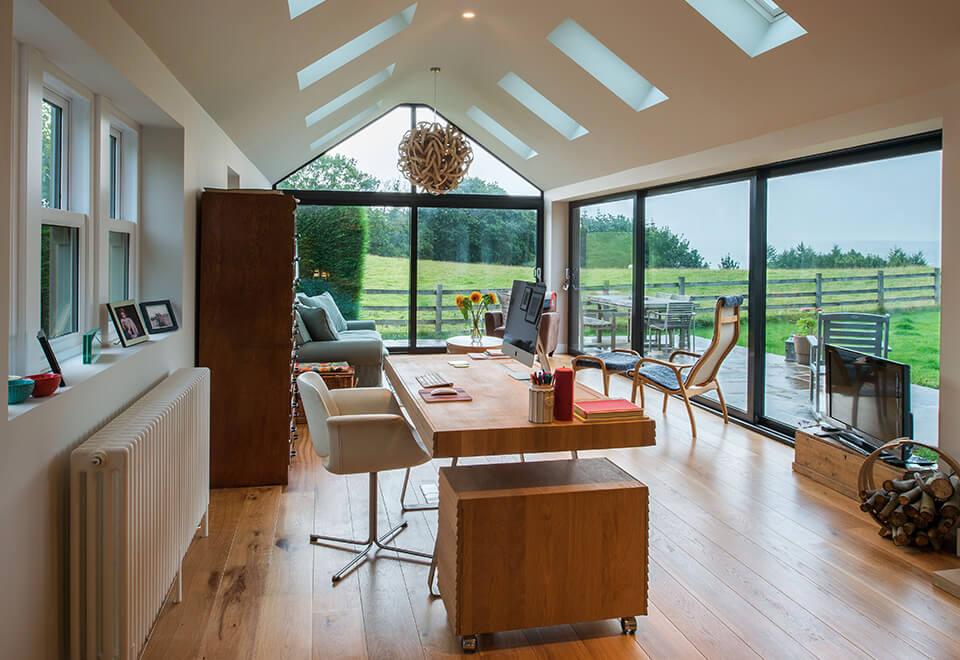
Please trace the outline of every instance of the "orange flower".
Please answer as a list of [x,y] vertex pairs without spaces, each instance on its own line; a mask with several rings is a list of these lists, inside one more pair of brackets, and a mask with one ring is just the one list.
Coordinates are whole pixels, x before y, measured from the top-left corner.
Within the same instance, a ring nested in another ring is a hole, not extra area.
[[498,300],[496,295],[495,292],[490,292],[489,295],[491,299],[491,304],[498,304]]
[[455,299],[456,304],[458,308],[462,308],[464,303],[464,297],[461,295],[457,295]]
[[470,301],[475,304],[481,303],[482,298],[482,294],[478,291],[473,291],[470,295]]

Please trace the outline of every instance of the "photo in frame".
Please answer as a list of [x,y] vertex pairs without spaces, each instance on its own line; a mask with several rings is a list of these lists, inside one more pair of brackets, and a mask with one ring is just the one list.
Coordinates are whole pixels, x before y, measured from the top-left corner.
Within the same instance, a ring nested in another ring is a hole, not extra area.
[[157,300],[159,301],[141,302],[139,305],[142,317],[144,320],[147,331],[151,334],[155,334],[176,331],[178,328],[178,323],[170,300]]
[[132,300],[107,303],[107,308],[122,346],[127,347],[149,340],[147,332],[136,302]]

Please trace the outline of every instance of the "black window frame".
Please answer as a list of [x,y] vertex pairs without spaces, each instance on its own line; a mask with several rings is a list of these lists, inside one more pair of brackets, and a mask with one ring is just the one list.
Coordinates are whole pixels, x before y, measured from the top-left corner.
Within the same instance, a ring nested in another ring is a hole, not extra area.
[[[296,198],[301,205],[332,206],[398,207],[410,209],[410,244],[409,305],[408,317],[409,341],[406,347],[391,347],[391,352],[417,354],[444,353],[444,346],[417,346],[416,339],[418,265],[417,253],[418,239],[418,213],[420,208],[450,208],[516,210],[531,210],[536,212],[536,237],[535,264],[531,275],[539,281],[543,281],[545,230],[543,190],[489,150],[492,157],[540,191],[539,195],[454,194],[438,195],[416,192],[412,183],[410,192],[384,191],[321,191],[278,188],[279,183],[303,168],[322,157],[338,145],[398,108],[410,108],[411,128],[416,125],[416,112],[418,108],[434,109],[426,104],[405,103],[394,106],[373,118],[318,155],[273,183],[272,188]],[[456,127],[482,147],[482,143],[444,116],[444,120]]]
[[[750,181],[749,220],[749,291],[747,412],[729,409],[730,418],[791,445],[797,428],[765,415],[764,397],[766,321],[766,305],[767,181],[774,178],[942,150],[942,129],[793,159],[655,186],[630,190],[572,201],[568,208],[568,264],[571,270],[571,299],[568,305],[568,337],[572,337],[577,321],[574,316],[579,274],[579,209],[586,206],[634,197],[634,292],[643,291],[645,268],[644,260],[645,202],[648,197],[702,188],[738,181]],[[634,306],[632,313],[632,348],[643,354],[642,306]],[[720,404],[698,395],[691,401],[720,415]],[[571,350],[575,355],[582,352]]]

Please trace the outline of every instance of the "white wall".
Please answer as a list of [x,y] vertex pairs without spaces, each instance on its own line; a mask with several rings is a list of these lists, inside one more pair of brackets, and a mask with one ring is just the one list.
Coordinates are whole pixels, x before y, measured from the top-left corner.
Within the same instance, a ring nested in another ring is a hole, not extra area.
[[[555,232],[566,232],[570,220],[565,207],[569,201],[706,176],[943,128],[942,211],[942,254],[947,255],[960,250],[960,84],[955,84],[914,96],[896,99],[851,112],[681,157],[546,191],[545,196],[546,208],[553,211],[548,223]],[[960,347],[954,339],[960,335],[960,263],[945,258],[942,265],[940,435],[940,447],[960,458],[960,405]],[[550,287],[558,288],[568,256],[564,253],[555,255],[547,274]],[[567,249],[554,239],[548,243],[552,249]],[[560,343],[567,343],[565,323]],[[562,308],[566,309],[566,296],[561,294]]]
[[[140,295],[181,301],[181,332],[110,367],[88,381],[9,421],[0,418],[0,524],[5,540],[0,549],[0,657],[19,658],[65,658],[67,639],[67,470],[69,451],[174,368],[194,364],[195,236],[198,195],[204,186],[222,187],[227,166],[240,175],[246,187],[268,187],[268,181],[239,150],[105,0],[43,0],[49,10],[183,129],[154,129],[144,121],[143,203]],[[0,125],[11,126],[10,78],[13,43],[12,0],[0,0],[0,89],[8,90],[0,106]],[[9,229],[10,185],[0,184],[0,217],[5,216],[0,238],[0,308],[10,305]],[[10,131],[0,131],[0,182],[9,182]],[[0,337],[9,338],[8,313],[0,315]],[[4,366],[8,368],[6,351],[0,351]],[[54,62],[66,69],[70,63]]]

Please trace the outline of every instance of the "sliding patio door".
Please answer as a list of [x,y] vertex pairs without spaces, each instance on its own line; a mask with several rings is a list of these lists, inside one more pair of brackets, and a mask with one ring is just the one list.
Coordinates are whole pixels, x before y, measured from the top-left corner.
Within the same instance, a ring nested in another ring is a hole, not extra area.
[[[727,405],[744,413],[751,412],[749,402],[748,299],[750,272],[750,180],[738,180],[719,184],[647,194],[644,203],[644,283],[642,315],[644,356],[667,360],[676,349],[701,353],[710,345],[714,329],[714,310],[718,296],[741,295],[745,298],[741,311],[740,340],[720,366],[718,380]],[[703,398],[718,402],[716,392],[708,392]],[[680,356],[677,361],[692,361],[693,358]]]
[[634,284],[635,196],[575,207],[571,212],[570,307],[568,346],[572,352],[593,353],[632,346],[632,316]]

